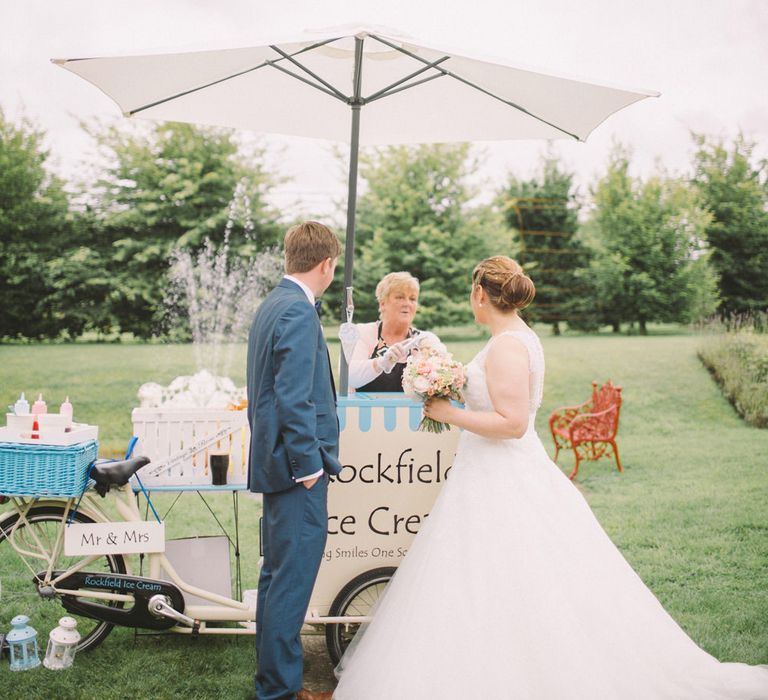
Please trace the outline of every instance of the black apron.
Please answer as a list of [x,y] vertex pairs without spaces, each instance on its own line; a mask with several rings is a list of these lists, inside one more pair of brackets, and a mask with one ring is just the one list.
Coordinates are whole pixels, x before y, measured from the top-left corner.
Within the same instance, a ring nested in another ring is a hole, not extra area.
[[[402,385],[402,378],[405,367],[405,363],[397,362],[389,374],[382,372],[371,381],[357,389],[358,392],[403,392]],[[377,328],[377,343],[369,358],[370,359],[381,357],[385,354],[389,347],[382,338],[382,322],[379,320]],[[410,327],[406,339],[410,338],[418,334],[420,330]]]

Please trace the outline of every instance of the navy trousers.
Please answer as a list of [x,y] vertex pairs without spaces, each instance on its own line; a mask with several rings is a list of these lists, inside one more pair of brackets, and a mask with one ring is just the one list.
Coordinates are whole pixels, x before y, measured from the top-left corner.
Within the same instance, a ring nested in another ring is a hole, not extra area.
[[293,700],[302,686],[303,672],[303,651],[300,634],[325,547],[327,532],[327,499],[328,477],[324,473],[310,490],[299,484],[289,490],[263,495],[262,539],[264,558],[259,580],[256,619],[256,646],[257,670],[255,679],[257,700]]

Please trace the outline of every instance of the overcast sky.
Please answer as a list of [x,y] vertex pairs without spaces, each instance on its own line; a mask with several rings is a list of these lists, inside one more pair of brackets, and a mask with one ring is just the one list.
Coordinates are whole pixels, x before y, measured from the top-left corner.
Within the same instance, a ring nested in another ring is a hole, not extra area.
[[[49,133],[49,144],[62,173],[71,175],[88,156],[92,145],[77,125],[80,119],[119,117],[119,109],[93,86],[48,62],[51,57],[79,57],[193,48],[211,42],[242,46],[262,44],[264,38],[289,36],[299,30],[355,23],[386,25],[434,43],[498,56],[530,66],[626,87],[659,90],[662,97],[642,101],[609,118],[585,143],[556,142],[556,149],[584,189],[602,169],[614,138],[634,148],[635,173],[647,175],[659,157],[668,169],[679,172],[687,170],[692,150],[690,130],[731,138],[740,130],[760,144],[759,154],[768,155],[768,0],[453,0],[289,0],[282,2],[247,0],[0,0],[0,105],[11,119],[24,113]],[[283,186],[276,199],[282,206],[295,199],[305,215],[325,215],[330,197],[343,195],[345,188],[327,142],[268,135],[266,142],[274,147],[274,163],[294,181]],[[485,162],[482,173],[492,188],[510,171],[525,177],[533,172],[545,143],[517,141],[482,145]]]

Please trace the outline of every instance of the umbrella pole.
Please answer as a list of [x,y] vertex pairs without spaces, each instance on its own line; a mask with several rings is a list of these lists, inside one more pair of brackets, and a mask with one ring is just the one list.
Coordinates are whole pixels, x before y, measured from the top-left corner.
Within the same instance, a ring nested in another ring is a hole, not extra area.
[[[347,321],[348,289],[352,288],[354,255],[356,202],[357,196],[358,164],[359,140],[361,101],[361,80],[363,49],[363,38],[355,37],[354,91],[351,106],[352,111],[348,191],[347,224],[346,229],[344,275],[342,310],[342,323]],[[340,354],[340,396],[348,396],[348,377],[349,369],[343,350]]]

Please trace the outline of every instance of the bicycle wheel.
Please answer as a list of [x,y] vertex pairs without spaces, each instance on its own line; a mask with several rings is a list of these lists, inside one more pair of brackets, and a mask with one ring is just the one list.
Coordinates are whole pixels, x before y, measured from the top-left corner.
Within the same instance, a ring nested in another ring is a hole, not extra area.
[[[78,615],[73,615],[64,609],[60,597],[45,590],[44,582],[38,580],[35,574],[46,571],[65,516],[64,508],[56,506],[32,507],[26,517],[27,522],[21,524],[13,533],[13,543],[26,554],[16,551],[8,539],[20,516],[15,515],[0,524],[0,606],[4,613],[3,617],[24,614],[29,617],[32,625],[38,632],[44,650],[48,632],[58,625],[58,620],[65,614],[77,620],[77,629],[81,636],[77,650],[85,651],[95,648],[112,630],[113,624]],[[100,574],[126,573],[124,557],[119,554],[103,555],[89,564],[86,569]],[[65,570],[82,560],[82,557],[69,557],[64,555],[62,546],[62,552],[53,563],[52,570]],[[79,523],[93,523],[92,519],[77,511],[73,520]],[[121,601],[103,601],[104,605],[122,608],[125,604]]]
[[[348,582],[335,599],[329,611],[329,617],[349,617],[367,616],[390,580],[396,571],[396,567],[382,567],[365,572]],[[360,627],[360,623],[334,623],[326,625],[326,644],[329,655],[334,665],[338,664],[345,650],[354,637]]]

